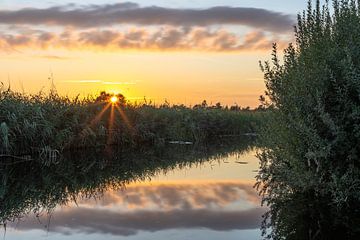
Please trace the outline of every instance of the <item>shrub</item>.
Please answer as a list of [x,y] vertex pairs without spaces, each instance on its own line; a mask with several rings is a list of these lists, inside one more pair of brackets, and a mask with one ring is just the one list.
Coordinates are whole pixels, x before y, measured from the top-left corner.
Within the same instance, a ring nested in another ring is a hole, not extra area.
[[[264,130],[262,136],[265,146],[260,155],[261,169],[257,178],[257,186],[263,196],[263,201],[271,207],[263,224],[264,234],[267,228],[271,226],[272,232],[267,236],[276,239],[333,239],[336,234],[342,232],[342,239],[355,238],[359,233],[360,213],[359,209],[360,203],[360,14],[359,1],[349,0],[333,1],[333,10],[326,3],[323,7],[318,0],[314,9],[310,0],[307,10],[298,16],[298,23],[295,29],[296,44],[288,47],[284,52],[283,63],[279,59],[275,44],[272,56],[272,65],[268,62],[261,64],[267,88],[268,103],[273,109],[272,119]],[[320,201],[323,210],[317,209],[316,214],[305,214],[313,211]],[[295,205],[303,205],[303,210],[296,211]]]

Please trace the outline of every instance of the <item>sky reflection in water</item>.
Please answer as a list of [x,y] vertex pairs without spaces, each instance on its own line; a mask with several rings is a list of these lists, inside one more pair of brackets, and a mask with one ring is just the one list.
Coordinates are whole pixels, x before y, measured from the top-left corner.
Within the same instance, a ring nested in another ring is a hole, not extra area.
[[[253,188],[255,172],[257,168],[257,160],[254,156],[255,152],[250,152],[243,155],[233,154],[226,158],[210,161],[203,164],[185,169],[178,169],[159,174],[151,180],[133,182],[124,189],[118,190],[109,190],[95,197],[81,199],[66,206],[57,207],[50,216],[44,213],[38,219],[33,215],[29,215],[17,222],[10,224],[6,233],[6,239],[81,239],[85,238],[90,239],[149,239],[259,239],[261,216],[265,210],[260,207],[259,197]],[[242,164],[238,162],[248,162],[248,164]]]

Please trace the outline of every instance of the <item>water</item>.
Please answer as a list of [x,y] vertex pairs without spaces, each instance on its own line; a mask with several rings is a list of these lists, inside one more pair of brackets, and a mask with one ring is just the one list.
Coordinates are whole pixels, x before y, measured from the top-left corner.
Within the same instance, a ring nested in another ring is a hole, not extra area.
[[[184,149],[175,153],[165,154],[164,162],[173,162],[159,165],[154,164],[157,155],[164,157],[163,152],[159,155],[152,153],[150,158],[142,157],[134,157],[137,166],[132,165],[125,170],[122,166],[121,177],[113,178],[114,173],[105,176],[101,175],[108,170],[105,166],[102,171],[90,172],[77,171],[85,176],[64,177],[60,174],[54,178],[55,169],[47,177],[42,176],[40,192],[33,194],[23,192],[39,191],[33,187],[17,187],[23,199],[19,199],[8,193],[8,199],[12,198],[20,200],[15,204],[10,204],[5,201],[8,207],[2,217],[9,215],[17,216],[7,223],[5,239],[93,239],[155,239],[225,239],[229,240],[234,239],[260,239],[261,235],[260,231],[261,217],[265,210],[260,205],[260,200],[256,192],[253,188],[255,175],[258,168],[258,161],[252,148],[243,148],[238,151],[228,150],[222,151],[220,155],[214,152],[199,156],[199,151]],[[91,174],[102,181],[85,180],[87,174]],[[67,165],[74,163],[75,168],[87,166],[91,168],[89,163],[79,167],[76,161],[69,161]],[[142,172],[132,173],[136,167],[141,168]],[[116,170],[117,166],[108,163],[109,167]],[[21,200],[30,202],[25,207]],[[100,167],[94,165],[94,170]],[[177,160],[168,160],[173,157]]]

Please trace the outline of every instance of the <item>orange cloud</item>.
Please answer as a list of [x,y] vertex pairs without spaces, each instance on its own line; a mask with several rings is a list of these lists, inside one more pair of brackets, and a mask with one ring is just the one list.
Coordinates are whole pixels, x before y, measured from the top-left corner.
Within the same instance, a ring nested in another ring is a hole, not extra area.
[[140,28],[134,28],[128,31],[110,30],[91,30],[83,31],[69,30],[59,33],[54,33],[42,31],[30,31],[26,34],[21,33],[15,33],[11,34],[5,33],[0,33],[0,47],[3,49],[12,49],[19,50],[28,48],[35,49],[64,48],[70,50],[94,50],[117,51],[123,50],[178,51],[202,51],[225,52],[256,51],[269,50],[273,42],[277,42],[280,47],[287,45],[290,40],[286,36],[275,37],[266,32],[258,31],[253,31],[248,33],[242,37],[236,34],[223,29],[217,30],[213,30],[201,27],[187,28],[166,26],[152,31],[148,29]]
[[[181,209],[201,209],[224,208],[239,201],[246,202],[248,206],[260,206],[260,199],[253,187],[254,182],[232,181],[205,181],[203,182],[193,182],[189,183],[185,182],[175,183],[161,183],[148,185],[134,184],[127,186],[125,190],[113,191],[108,191],[98,200],[97,205],[102,207],[121,206],[131,209],[136,209],[153,208],[166,210]],[[87,199],[77,201],[77,205],[85,207],[92,207],[92,201]]]

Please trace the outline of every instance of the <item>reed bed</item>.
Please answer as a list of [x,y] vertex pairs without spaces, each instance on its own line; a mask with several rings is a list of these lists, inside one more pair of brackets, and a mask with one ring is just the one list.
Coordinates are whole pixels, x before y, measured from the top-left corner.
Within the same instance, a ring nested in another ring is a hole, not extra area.
[[110,145],[116,145],[120,148],[134,148],[145,145],[152,146],[164,145],[170,141],[185,141],[200,144],[218,140],[222,136],[237,136],[256,132],[266,117],[266,111],[242,110],[231,110],[220,107],[197,106],[193,108],[166,104],[156,106],[150,103],[134,104],[124,101],[114,104],[109,103],[106,98],[90,97],[84,99],[64,97],[56,93],[28,95],[1,89],[0,94],[0,157],[19,156],[25,159],[31,156],[35,155],[48,161],[55,161],[64,150],[99,147]]

